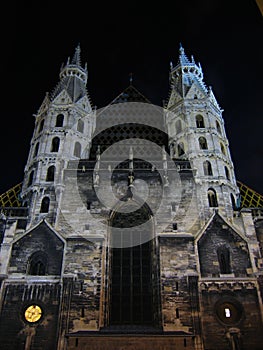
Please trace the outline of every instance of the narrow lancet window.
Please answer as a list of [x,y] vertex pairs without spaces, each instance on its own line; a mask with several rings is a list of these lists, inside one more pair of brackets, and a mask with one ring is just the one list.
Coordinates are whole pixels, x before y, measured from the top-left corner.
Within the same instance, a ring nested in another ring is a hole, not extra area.
[[217,196],[215,190],[210,188],[208,191],[208,197],[209,207],[218,207]]
[[54,126],[58,127],[62,127],[63,125],[64,119],[64,115],[62,114],[58,114],[56,120],[56,125]]
[[60,143],[60,139],[57,137],[55,137],[52,139],[51,152],[58,152]]
[[44,197],[42,200],[41,204],[40,213],[48,213],[49,209],[50,200],[49,197]]
[[202,128],[206,127],[204,125],[204,120],[202,115],[197,115],[196,118],[196,127],[198,128]]
[[207,149],[208,148],[207,145],[207,141],[204,137],[200,137],[199,139],[199,143],[200,149]]
[[219,263],[220,273],[223,274],[229,274],[231,273],[230,260],[230,252],[228,248],[226,247],[219,247],[217,250],[218,259]]
[[203,163],[204,175],[208,176],[212,176],[213,175],[211,163],[208,161],[206,161]]
[[47,171],[46,181],[54,181],[55,170],[55,166],[53,165],[49,167]]

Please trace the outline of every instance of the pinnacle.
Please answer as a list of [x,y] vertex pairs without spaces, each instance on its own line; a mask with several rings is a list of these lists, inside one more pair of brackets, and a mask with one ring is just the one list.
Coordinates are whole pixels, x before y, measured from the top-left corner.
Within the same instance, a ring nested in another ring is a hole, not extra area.
[[78,44],[75,50],[74,56],[73,57],[71,61],[71,64],[78,65],[76,66],[81,66],[80,51],[81,53],[80,44]]

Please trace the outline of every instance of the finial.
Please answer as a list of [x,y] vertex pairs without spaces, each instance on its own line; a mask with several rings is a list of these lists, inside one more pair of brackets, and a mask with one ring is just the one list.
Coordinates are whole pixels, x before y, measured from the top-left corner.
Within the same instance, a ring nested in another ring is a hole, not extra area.
[[129,79],[130,85],[132,85],[133,79],[133,75],[132,71],[129,75],[130,78]]
[[179,50],[180,54],[184,54],[184,49],[181,42],[179,44]]
[[80,55],[80,51],[81,51],[79,42],[77,46],[78,47],[76,47],[74,55],[72,59],[71,64],[75,64],[76,65],[81,66]]
[[170,61],[170,68],[172,71],[173,67],[173,63],[174,62]]

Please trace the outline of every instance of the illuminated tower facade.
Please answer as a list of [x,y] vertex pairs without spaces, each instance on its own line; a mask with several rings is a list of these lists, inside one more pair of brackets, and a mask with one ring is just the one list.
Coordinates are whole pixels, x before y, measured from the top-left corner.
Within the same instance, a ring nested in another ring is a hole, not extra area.
[[207,88],[204,82],[202,69],[200,63],[196,64],[192,55],[191,61],[186,55],[181,45],[179,52],[179,59],[175,66],[171,63],[170,75],[171,89],[170,95],[167,106],[167,111],[166,120],[168,129],[170,153],[172,157],[182,159],[188,159],[191,163],[194,172],[198,201],[198,208],[203,218],[211,216],[212,208],[219,208],[221,212],[229,218],[233,216],[233,210],[236,209],[239,196],[239,191],[236,182],[233,164],[231,158],[222,115],[222,110],[219,106],[213,93],[211,87]]
[[258,350],[262,349],[263,289],[263,208],[242,208],[221,110],[211,89],[206,87],[201,66],[187,56],[180,46],[178,63],[170,68],[170,93],[165,108],[155,106],[131,84],[107,106],[99,110],[92,109],[86,86],[88,74],[86,65],[81,65],[80,50],[78,46],[73,56],[61,69],[58,83],[53,92],[46,96],[35,117],[35,124],[22,189],[16,202],[22,204],[16,208],[1,207],[0,220],[0,343],[4,350],[114,350],[118,349],[135,350]]

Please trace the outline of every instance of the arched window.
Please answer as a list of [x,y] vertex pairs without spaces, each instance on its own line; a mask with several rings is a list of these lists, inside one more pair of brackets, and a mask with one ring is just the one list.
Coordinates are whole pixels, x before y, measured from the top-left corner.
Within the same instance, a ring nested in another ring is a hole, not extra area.
[[44,197],[42,200],[41,204],[40,213],[48,213],[49,209],[50,200],[49,197]]
[[31,275],[39,275],[37,276],[46,275],[47,273],[47,258],[46,253],[38,251],[40,252],[35,252],[29,259],[28,270],[28,274]]
[[177,148],[178,156],[181,156],[185,154],[184,145],[182,142],[178,144]]
[[225,165],[224,170],[225,168],[225,173],[227,180],[230,180],[230,175],[229,170]]
[[200,149],[207,149],[207,141],[204,137],[200,137],[199,139],[199,143]]
[[60,139],[57,137],[55,137],[52,139],[51,152],[58,152],[60,143]]
[[82,133],[83,133],[84,129],[84,122],[80,119],[79,118],[77,125],[77,131],[78,131]]
[[32,170],[29,176],[28,181],[28,186],[31,186],[33,182],[34,172],[34,170]]
[[175,125],[176,127],[176,132],[177,134],[181,132],[182,130],[182,124],[180,119],[178,120],[177,120]]
[[202,128],[206,127],[204,125],[204,120],[202,115],[197,115],[196,118],[196,127],[198,128]]
[[74,156],[75,156],[80,158],[81,154],[81,144],[78,142],[76,142],[74,148]]
[[213,175],[211,163],[209,161],[205,161],[203,164],[204,174],[205,175],[211,176]]
[[62,114],[58,114],[56,118],[56,125],[54,126],[58,127],[62,127],[63,125],[64,119],[64,115]]
[[38,133],[39,133],[43,130],[44,124],[44,119],[42,119],[39,125]]
[[218,207],[217,197],[216,192],[215,190],[210,188],[208,191],[208,197],[209,207]]
[[222,134],[221,128],[219,123],[216,119],[216,128],[218,133],[221,134]]
[[221,151],[225,156],[226,154],[226,153],[224,145],[221,143],[220,144]]
[[230,197],[232,205],[232,207],[235,211],[237,208],[236,201],[233,194],[231,192]]
[[54,181],[55,170],[55,166],[53,165],[48,168],[46,177],[46,181]]
[[221,275],[222,274],[229,274],[231,273],[230,258],[230,252],[228,248],[224,246],[217,248],[217,253],[219,265]]
[[39,142],[37,142],[35,146],[34,153],[34,155],[32,156],[36,157],[38,153],[39,149]]

